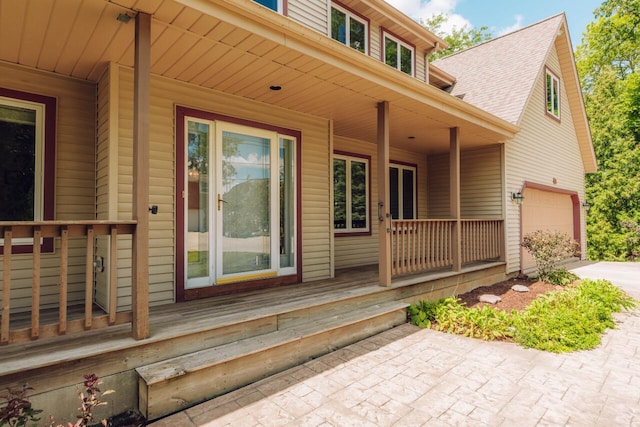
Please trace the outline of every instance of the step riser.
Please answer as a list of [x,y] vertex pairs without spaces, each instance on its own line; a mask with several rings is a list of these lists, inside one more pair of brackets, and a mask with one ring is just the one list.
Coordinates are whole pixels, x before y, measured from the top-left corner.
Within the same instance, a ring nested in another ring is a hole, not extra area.
[[403,323],[407,320],[405,310],[397,310],[390,313],[316,334],[303,337],[298,340],[267,349],[261,352],[244,356],[161,382],[148,386],[142,378],[139,381],[140,410],[151,421],[228,392],[307,361],[314,358],[363,339]]

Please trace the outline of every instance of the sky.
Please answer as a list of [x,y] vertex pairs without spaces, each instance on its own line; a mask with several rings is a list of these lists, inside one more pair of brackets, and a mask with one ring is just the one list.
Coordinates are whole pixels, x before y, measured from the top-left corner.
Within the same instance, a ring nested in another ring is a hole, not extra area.
[[448,27],[462,28],[465,24],[470,28],[488,27],[492,34],[496,37],[532,24],[562,12],[566,13],[572,44],[574,49],[579,45],[587,24],[593,20],[593,12],[604,0],[386,0],[391,4],[414,19],[427,18],[441,12],[449,16]]

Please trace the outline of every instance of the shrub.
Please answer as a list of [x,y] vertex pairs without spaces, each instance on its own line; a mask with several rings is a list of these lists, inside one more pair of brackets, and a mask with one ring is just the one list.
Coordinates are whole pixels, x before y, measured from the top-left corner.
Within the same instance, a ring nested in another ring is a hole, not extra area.
[[546,281],[551,284],[563,286],[566,286],[580,279],[577,275],[573,273],[568,271],[564,268],[552,270],[547,273]]
[[526,234],[521,245],[532,255],[537,266],[540,280],[547,280],[550,272],[556,269],[557,263],[562,260],[574,255],[579,249],[578,244],[565,233],[554,232],[538,230],[534,232]]
[[6,394],[0,397],[6,401],[5,407],[0,408],[0,426],[21,427],[31,425],[36,425],[31,423],[35,423],[41,419],[36,416],[43,411],[34,409],[27,397],[27,393],[34,389],[24,384],[21,389],[16,390],[8,388]]

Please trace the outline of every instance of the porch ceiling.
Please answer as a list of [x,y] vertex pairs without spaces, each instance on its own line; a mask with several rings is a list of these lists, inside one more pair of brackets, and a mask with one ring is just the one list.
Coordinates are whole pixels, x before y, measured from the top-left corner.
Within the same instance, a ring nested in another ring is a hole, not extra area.
[[[333,119],[335,134],[376,142],[376,104],[381,101],[390,101],[391,144],[423,152],[437,152],[449,150],[449,127],[460,126],[462,148],[505,141],[518,129],[437,89],[401,73],[286,18],[263,8],[250,0],[219,1],[201,0],[0,0],[0,60],[36,68],[95,82],[110,61],[133,68],[134,54],[134,21],[123,23],[116,19],[119,13],[140,10],[152,14],[152,35],[151,70],[153,74],[232,94],[264,103]],[[283,86],[281,91],[269,90],[271,85]]]

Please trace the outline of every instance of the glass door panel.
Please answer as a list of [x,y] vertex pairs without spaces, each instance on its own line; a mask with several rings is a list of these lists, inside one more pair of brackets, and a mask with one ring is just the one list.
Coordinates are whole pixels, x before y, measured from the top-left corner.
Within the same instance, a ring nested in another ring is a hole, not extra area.
[[277,140],[269,135],[263,136],[264,132],[249,133],[221,130],[219,184],[217,199],[218,222],[221,233],[218,239],[221,257],[218,261],[218,277],[233,275],[244,275],[272,269],[272,256],[274,219],[272,203],[274,199],[272,185],[272,146]]
[[187,288],[211,285],[210,270],[213,255],[211,251],[211,217],[209,185],[210,146],[212,135],[211,124],[197,121],[187,120],[187,190],[185,195],[187,207]]

